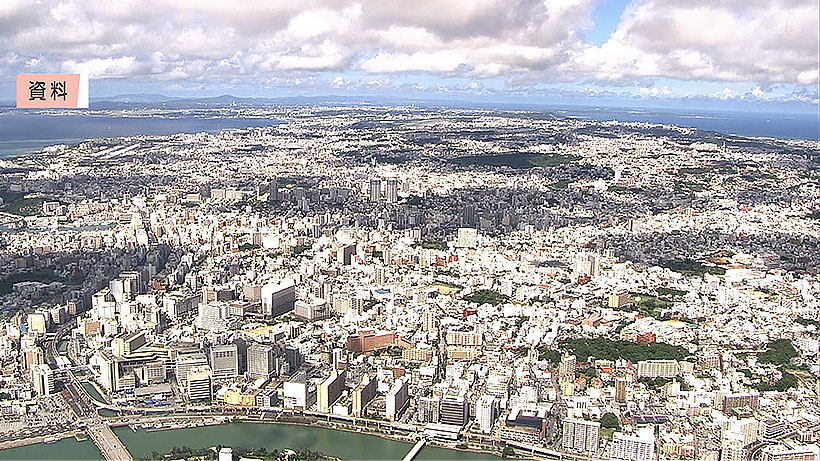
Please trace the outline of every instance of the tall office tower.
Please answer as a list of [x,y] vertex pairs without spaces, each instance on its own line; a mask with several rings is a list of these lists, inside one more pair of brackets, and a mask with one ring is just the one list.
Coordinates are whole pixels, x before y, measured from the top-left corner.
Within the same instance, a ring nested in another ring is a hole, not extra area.
[[127,356],[131,354],[141,347],[146,344],[146,339],[144,330],[132,333],[122,333],[116,336],[112,341],[112,349],[115,356],[120,357]]
[[482,432],[487,434],[491,433],[498,413],[498,401],[492,395],[484,395],[477,400],[476,419]]
[[435,307],[429,306],[424,309],[422,316],[422,322],[423,330],[427,333],[434,333],[437,331],[438,323],[438,313]]
[[448,395],[443,397],[440,403],[440,412],[439,423],[446,424],[462,426],[466,425],[469,419],[469,402],[467,399],[465,393],[460,395]]
[[399,420],[409,403],[409,387],[407,382],[405,379],[401,378],[396,380],[392,387],[385,396],[386,410],[386,417],[391,421]]
[[254,344],[248,347],[247,352],[248,375],[252,379],[269,378],[277,373],[277,369],[276,365],[277,361],[275,350],[273,346],[266,344]]
[[462,225],[466,227],[471,227],[475,225],[475,205],[465,205],[462,210]]
[[293,280],[289,279],[284,279],[277,283],[268,283],[262,287],[261,293],[262,301],[262,313],[268,318],[272,318],[293,310],[295,305],[295,284]]
[[303,362],[303,358],[301,352],[297,347],[291,346],[286,346],[284,351],[285,353],[285,360],[288,364],[289,372],[293,373],[297,371]]
[[378,202],[381,197],[381,181],[378,179],[370,179],[370,190],[369,195],[370,201],[374,202]]
[[387,203],[396,203],[398,200],[398,180],[394,178],[387,179],[387,184],[385,198]]
[[119,362],[106,350],[101,350],[98,352],[100,359],[100,384],[110,392],[115,392],[118,390],[119,372]]
[[198,365],[189,370],[186,388],[188,397],[190,401],[211,401],[213,396],[212,379],[212,372],[210,366],[206,365]]
[[275,178],[270,181],[269,188],[269,202],[275,202],[279,201],[279,195],[278,180]]
[[339,398],[345,387],[345,378],[346,374],[344,370],[340,372],[333,370],[328,378],[319,385],[317,389],[317,404],[319,412],[326,413],[330,412],[331,407],[335,401]]
[[54,374],[50,367],[46,364],[40,364],[33,368],[32,373],[32,379],[36,393],[41,396],[51,395],[54,391]]
[[440,407],[440,398],[433,396],[431,397],[424,397],[419,399],[417,405],[417,418],[420,423],[439,423]]
[[595,277],[599,275],[600,271],[600,258],[597,253],[581,252],[575,256],[573,272],[573,280],[583,276],[590,277]]
[[615,432],[613,436],[611,455],[611,459],[627,461],[653,461],[655,457],[655,439],[653,431],[651,429],[647,430],[642,430],[635,434],[627,434],[620,432]]
[[616,402],[623,403],[626,399],[626,378],[622,377],[617,377],[615,380],[615,398]]
[[33,369],[37,365],[45,363],[44,354],[43,350],[39,347],[35,345],[30,345],[23,348],[22,353],[24,363],[23,364],[25,369],[29,370]]
[[600,422],[596,422],[579,419],[569,418],[564,418],[562,428],[562,448],[579,452],[586,452],[592,454],[596,454],[599,446]]
[[208,360],[206,355],[201,351],[197,350],[178,354],[176,359],[175,372],[176,379],[179,386],[184,388],[186,385],[189,373],[192,368],[199,366],[208,365]]
[[376,395],[378,382],[376,379],[372,379],[365,374],[360,384],[353,389],[352,394],[352,415],[355,417],[362,417],[365,408]]
[[222,379],[233,378],[237,376],[239,372],[239,367],[238,348],[236,344],[226,344],[224,345],[218,345],[211,347],[210,352],[211,365],[213,374],[213,379],[217,380]]

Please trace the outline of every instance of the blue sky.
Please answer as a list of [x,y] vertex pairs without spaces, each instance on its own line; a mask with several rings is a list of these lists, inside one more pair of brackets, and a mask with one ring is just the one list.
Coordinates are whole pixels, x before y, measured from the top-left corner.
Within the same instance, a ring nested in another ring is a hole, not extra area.
[[81,0],[42,0],[35,6],[25,0],[6,0],[0,4],[0,101],[13,99],[16,72],[90,72],[92,98],[127,93],[158,93],[187,97],[225,94],[266,97],[302,95],[336,95],[495,102],[709,108],[817,112],[818,102],[818,5],[815,0],[725,1],[675,0],[512,0],[391,1],[377,0],[248,0],[240,5],[225,1],[176,0],[125,0],[111,4]]

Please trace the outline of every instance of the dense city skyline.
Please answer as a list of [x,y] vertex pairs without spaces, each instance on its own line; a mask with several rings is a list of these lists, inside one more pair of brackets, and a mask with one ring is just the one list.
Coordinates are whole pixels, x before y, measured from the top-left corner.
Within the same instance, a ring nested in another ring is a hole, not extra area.
[[227,461],[449,460],[686,461],[820,461],[820,5],[817,0],[248,0],[240,3],[223,0],[0,0],[0,459],[63,459]]

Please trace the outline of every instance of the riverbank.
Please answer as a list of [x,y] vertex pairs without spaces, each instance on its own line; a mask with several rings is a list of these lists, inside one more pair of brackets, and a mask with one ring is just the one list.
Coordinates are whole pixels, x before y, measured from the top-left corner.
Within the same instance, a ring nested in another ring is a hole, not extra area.
[[[408,450],[419,438],[414,435],[388,434],[363,427],[335,422],[331,424],[323,424],[319,421],[307,422],[298,421],[264,420],[252,419],[239,416],[229,420],[221,419],[225,417],[217,417],[211,421],[198,421],[176,426],[163,422],[144,424],[138,426],[128,425],[132,432],[143,431],[149,433],[167,431],[174,431],[232,424],[281,425],[298,427],[319,428],[334,431],[376,437],[409,445]],[[433,447],[444,450],[491,456],[495,459],[500,458],[500,449],[496,451],[483,450],[473,447],[466,448],[451,444],[431,440],[427,442],[427,447]]]
[[68,438],[74,438],[78,441],[82,438],[86,437],[84,431],[75,430],[60,433],[44,435],[20,439],[9,440],[0,442],[0,451],[37,444],[46,444],[56,442]]
[[[309,449],[344,459],[367,460],[401,459],[410,451],[415,439],[410,442],[398,437],[389,437],[361,432],[327,428],[314,425],[261,421],[237,421],[231,423],[186,429],[176,429],[150,432],[140,429],[135,432],[128,427],[118,428],[114,431],[135,457],[140,457],[155,451],[169,450],[175,446],[205,447],[219,445],[229,446],[262,447],[269,449]],[[459,460],[464,459],[487,460],[498,460],[499,456],[472,451],[465,457],[465,452],[450,448],[430,445],[421,450],[416,459],[423,460]]]
[[[243,420],[190,428],[183,428],[149,431],[139,428],[134,429],[128,426],[117,427],[113,430],[135,458],[144,457],[154,451],[163,452],[179,446],[206,447],[219,445],[230,446],[261,447],[268,449],[280,449],[287,448],[317,451],[346,460],[371,460],[402,459],[411,448],[415,439],[368,433],[360,431],[323,427],[306,423],[296,424],[289,422]],[[38,443],[0,451],[0,460],[27,459],[102,459],[101,454],[90,441],[79,442],[69,437],[52,444]],[[450,447],[431,444],[423,448],[415,459],[422,460],[498,460],[499,456],[487,453],[472,451],[468,452]]]

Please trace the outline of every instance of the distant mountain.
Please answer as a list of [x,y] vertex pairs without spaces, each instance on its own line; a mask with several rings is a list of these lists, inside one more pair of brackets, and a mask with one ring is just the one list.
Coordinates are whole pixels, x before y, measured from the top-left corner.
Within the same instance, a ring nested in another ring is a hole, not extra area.
[[241,97],[227,94],[218,96],[194,98],[188,97],[171,97],[160,94],[125,94],[113,96],[93,97],[90,104],[92,109],[107,109],[131,107],[137,106],[142,107],[185,108],[208,107],[283,105],[311,105],[334,104],[347,105],[362,104],[404,105],[415,104],[433,106],[454,106],[463,107],[468,106],[472,103],[466,101],[428,100],[421,100],[410,98],[387,96],[348,96],[334,95],[308,96],[258,97]]
[[122,94],[113,96],[109,96],[97,98],[91,98],[91,102],[108,102],[131,103],[153,103],[164,102],[179,99],[179,98],[169,97],[165,95],[156,93],[138,93],[134,94]]

